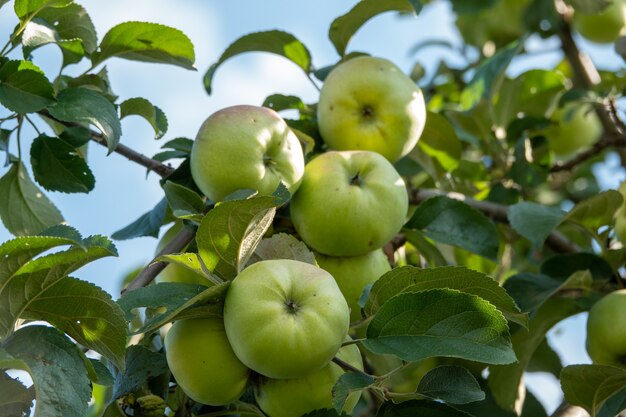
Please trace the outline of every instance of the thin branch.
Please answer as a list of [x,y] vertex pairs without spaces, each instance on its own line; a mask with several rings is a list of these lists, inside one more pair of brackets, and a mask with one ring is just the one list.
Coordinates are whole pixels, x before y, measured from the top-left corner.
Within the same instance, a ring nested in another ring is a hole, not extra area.
[[356,373],[368,375],[369,374],[366,374],[361,370],[342,360],[335,356],[334,358],[333,356],[332,362],[333,362],[341,367],[344,371],[349,372],[356,372]]
[[179,253],[192,241],[195,235],[195,230],[189,227],[185,227],[160,251],[159,251],[152,261],[136,276],[134,280],[130,282],[128,286],[122,290],[122,294],[135,289],[143,287],[151,283],[154,279],[168,264],[167,262],[159,261],[154,261],[161,256],[173,253]]
[[[473,208],[478,210],[496,222],[501,223],[508,224],[508,207],[503,205],[485,201],[476,200],[462,194],[453,192],[445,192],[434,189],[420,189],[410,192],[410,200],[411,204],[418,204],[430,198],[438,196],[444,196],[461,201]],[[552,232],[546,240],[545,244],[553,251],[559,253],[574,253],[580,251],[580,248],[558,232]]]
[[[113,151],[140,165],[154,172],[162,177],[168,177],[175,169],[136,151],[122,144],[118,144]],[[68,127],[85,127],[79,123],[62,121],[54,117],[46,110],[38,111],[40,115],[55,121],[56,122]],[[91,140],[105,147],[108,147],[105,137],[100,133],[90,129]]]
[[602,135],[604,136],[590,148],[577,154],[576,157],[564,162],[553,165],[550,169],[551,173],[570,170],[576,167],[576,166],[597,155],[605,149],[611,147],[622,148],[626,148],[626,137],[621,135]]
[[589,417],[589,414],[582,408],[577,406],[573,406],[563,402],[551,416],[552,417]]

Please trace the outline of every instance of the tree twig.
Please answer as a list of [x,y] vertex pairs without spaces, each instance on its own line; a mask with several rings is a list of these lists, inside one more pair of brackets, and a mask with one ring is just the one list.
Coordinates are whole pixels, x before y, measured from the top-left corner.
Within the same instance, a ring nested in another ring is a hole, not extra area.
[[[122,144],[118,144],[114,150],[115,152],[140,165],[154,172],[162,177],[168,177],[175,169],[136,151]],[[63,125],[69,127],[86,127],[79,123],[62,121],[54,117],[46,110],[42,110],[38,112],[41,116],[43,116]],[[102,134],[90,129],[91,140],[105,147],[108,147],[106,140]]]
[[[419,189],[410,192],[410,200],[411,204],[418,204],[430,198],[438,196],[444,196],[461,201],[473,208],[482,212],[496,222],[501,223],[508,224],[508,207],[503,205],[485,201],[476,200],[462,194],[454,192],[446,192],[435,189]],[[574,253],[580,251],[580,248],[558,232],[551,232],[545,243],[553,251],[559,253]]]
[[552,417],[589,417],[589,414],[582,408],[577,406],[573,406],[563,402],[551,416]]
[[611,147],[626,148],[626,137],[619,135],[602,135],[604,136],[590,148],[577,154],[576,157],[561,163],[557,163],[550,168],[551,173],[570,170],[587,160],[597,155],[606,148]]
[[154,261],[159,257],[168,254],[181,252],[192,240],[195,235],[195,230],[189,227],[185,227],[170,241],[169,241],[162,250],[157,253],[155,257],[122,291],[122,294],[135,289],[143,287],[151,283],[154,279],[168,264],[167,262],[159,261]]
[[360,374],[364,374],[365,373],[361,370],[342,360],[335,356],[334,358],[333,356],[332,362],[333,362],[342,368],[344,371],[349,372],[355,372]]

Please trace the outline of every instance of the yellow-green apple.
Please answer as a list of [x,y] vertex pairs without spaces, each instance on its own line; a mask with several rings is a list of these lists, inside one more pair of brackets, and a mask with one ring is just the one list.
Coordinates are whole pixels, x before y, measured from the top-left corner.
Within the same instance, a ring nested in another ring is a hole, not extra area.
[[245,268],[231,283],[224,302],[224,321],[227,335],[235,353],[244,364],[258,373],[271,378],[297,378],[318,370],[325,366],[338,351],[349,330],[349,308],[339,288],[331,275],[315,265],[293,260],[280,259],[260,261]]
[[210,405],[222,405],[230,403],[238,399],[244,393],[248,380],[249,370],[237,357],[233,351],[225,333],[223,319],[217,316],[205,318],[195,318],[176,321],[171,328],[165,338],[166,359],[169,367],[177,383],[187,395],[195,401]]
[[[213,283],[202,275],[180,265],[171,263],[155,278],[155,282],[176,282],[198,284],[209,286]],[[164,233],[157,246],[155,254],[158,254],[180,231],[183,227],[183,223],[177,222]]]
[[613,0],[613,2],[600,12],[595,14],[585,14],[581,12],[575,12],[573,20],[573,26],[584,38],[597,43],[613,43],[619,36],[623,34],[626,27],[626,1],[622,0]]
[[190,159],[192,177],[202,192],[214,202],[220,201],[236,191],[244,189],[256,190],[261,195],[270,195],[282,181],[292,194],[297,190],[304,170],[304,160],[302,148],[298,139],[285,122],[276,112],[268,108],[245,105],[239,105],[223,109],[211,115],[200,127],[192,148]]
[[622,289],[610,293],[597,302],[590,310],[588,315],[586,344],[587,352],[594,363],[616,366],[626,368],[626,290]]
[[584,150],[595,143],[600,137],[603,131],[600,121],[592,106],[584,103],[570,102],[561,107],[556,109],[552,114],[551,118],[553,125],[546,129],[545,134],[550,148],[557,157],[564,158],[570,157],[577,152]]
[[366,56],[361,56],[341,63],[332,70],[324,82],[320,95],[318,106],[318,125],[323,140],[333,150],[366,150],[378,152],[393,163],[410,152],[417,143],[425,125],[426,115],[424,99],[419,87],[393,63],[385,59]]
[[[332,388],[344,371],[341,367],[332,361],[322,368],[300,378],[290,379],[277,379],[263,378],[254,387],[256,400],[262,411],[270,417],[290,417],[301,416],[315,410],[332,408]],[[363,371],[363,362],[358,348],[354,345],[349,345],[340,349],[337,354],[338,358],[358,369]],[[350,393],[343,408],[343,412],[350,414],[360,397],[360,391]]]
[[382,247],[394,237],[404,223],[408,208],[408,197],[404,181],[390,162],[377,153],[369,151],[331,151],[320,155],[307,164],[300,189],[292,198],[290,210],[293,224],[304,242],[316,251],[326,255],[337,256],[353,256],[362,255]]
[[327,271],[334,277],[348,304],[351,310],[350,321],[355,322],[361,319],[359,299],[363,291],[366,286],[372,284],[382,275],[392,269],[388,259],[382,249],[378,249],[364,255],[351,257],[336,257],[326,256],[322,254],[316,254],[316,261],[321,268]]

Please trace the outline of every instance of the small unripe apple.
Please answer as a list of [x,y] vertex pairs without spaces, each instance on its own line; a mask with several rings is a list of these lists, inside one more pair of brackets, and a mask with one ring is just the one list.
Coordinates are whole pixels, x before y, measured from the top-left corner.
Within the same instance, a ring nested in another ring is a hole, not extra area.
[[[211,281],[210,281],[202,275],[197,273],[192,270],[180,265],[170,263],[155,279],[156,283],[165,282],[174,282],[198,284],[207,286],[211,285]],[[164,233],[157,246],[155,253],[156,256],[183,228],[183,223],[177,222]]]
[[282,181],[292,195],[297,189],[304,170],[304,158],[302,148],[298,139],[285,122],[276,112],[268,108],[245,105],[240,105],[223,109],[211,115],[202,125],[193,144],[190,159],[192,177],[202,192],[214,202],[220,201],[236,191],[244,189],[256,190],[261,195],[271,195]]
[[410,152],[415,147],[424,128],[426,119],[425,102],[420,88],[392,62],[381,58],[362,56],[342,63],[333,69],[325,80],[320,95],[318,106],[318,122],[321,135],[325,143],[333,150],[365,150],[378,152],[390,161],[394,162]]
[[327,365],[339,349],[349,330],[349,308],[339,288],[331,275],[315,265],[293,260],[280,259],[260,261],[245,268],[231,283],[224,302],[224,321],[227,335],[237,357],[247,366],[262,375],[273,378],[298,378],[318,370]]
[[372,284],[382,275],[391,270],[390,262],[381,248],[362,256],[346,257],[336,257],[326,256],[322,254],[316,254],[316,259],[319,266],[330,273],[334,277],[346,300],[351,310],[350,318],[352,322],[358,322],[361,318],[360,307],[358,303],[361,295],[366,286]]
[[209,405],[226,405],[236,400],[244,393],[248,380],[249,370],[237,357],[233,351],[225,333],[222,317],[211,317],[180,320],[174,323],[165,338],[166,359],[169,367],[177,383],[187,395],[195,401]]
[[573,20],[573,26],[583,37],[593,42],[600,43],[613,43],[623,34],[626,27],[626,1],[622,0],[613,0],[613,2],[603,10],[596,14],[585,14],[581,12],[575,12]]
[[558,158],[567,158],[580,151],[584,150],[595,143],[600,137],[603,131],[601,123],[592,106],[588,104],[581,103],[569,102],[563,107],[556,109],[552,114],[551,118],[553,125],[546,129],[545,134],[550,148]]
[[[262,379],[259,385],[255,385],[255,397],[262,411],[270,417],[290,417],[301,416],[315,410],[332,408],[332,388],[344,371],[341,367],[332,361],[323,368],[297,379]],[[336,356],[340,359],[358,369],[363,371],[363,364],[360,352],[356,345],[349,345],[340,349]],[[349,415],[361,396],[360,390],[349,394],[342,411]]]
[[384,246],[398,233],[404,223],[408,208],[408,196],[404,181],[390,162],[377,153],[369,151],[331,151],[320,155],[307,164],[300,189],[292,198],[290,207],[293,224],[304,242],[316,251],[326,255],[337,256],[352,256],[363,255]]
[[587,323],[587,332],[586,345],[587,351],[594,363],[614,366],[626,368],[626,289],[621,289],[613,292],[605,296],[595,304],[589,311]]

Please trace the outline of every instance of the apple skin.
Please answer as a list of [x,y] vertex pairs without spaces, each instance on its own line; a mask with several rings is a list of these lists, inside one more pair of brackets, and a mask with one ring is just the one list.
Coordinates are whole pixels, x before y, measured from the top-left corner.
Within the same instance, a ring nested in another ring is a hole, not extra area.
[[599,13],[595,14],[584,14],[579,12],[574,14],[573,23],[574,28],[585,38],[593,42],[603,44],[615,42],[624,31],[626,24],[626,1],[622,0],[614,0],[612,3]]
[[381,58],[362,56],[343,62],[333,69],[325,80],[320,95],[317,114],[320,133],[324,141],[333,150],[366,150],[378,152],[390,161],[394,162],[406,155],[415,147],[424,128],[426,119],[425,102],[420,88],[392,62]]
[[319,253],[315,255],[318,265],[323,269],[330,273],[335,279],[351,310],[350,318],[353,323],[361,320],[360,307],[358,303],[361,295],[364,289],[367,285],[372,284],[385,273],[391,270],[390,262],[381,248],[365,255],[350,257],[330,257]]
[[331,151],[320,155],[307,164],[300,189],[292,198],[290,208],[291,216],[294,226],[304,242],[319,253],[334,256],[356,256],[365,254],[382,247],[398,233],[404,223],[408,208],[408,196],[404,182],[393,166],[378,153],[367,151]]
[[[340,366],[332,362],[321,369],[313,372],[303,377],[294,379],[262,379],[260,383],[254,386],[255,398],[262,411],[270,417],[290,417],[301,416],[315,410],[332,408],[332,388],[344,371]],[[356,345],[348,345],[339,350],[336,357],[363,371],[363,364],[360,352]],[[344,413],[350,414],[360,398],[361,391],[350,393],[343,408]]]
[[237,400],[245,390],[250,372],[248,368],[237,358],[230,345],[225,333],[223,321],[221,317],[187,319],[175,322],[165,337],[166,358],[171,372],[179,385],[187,395],[195,401],[209,405],[225,405]]
[[332,276],[319,267],[300,261],[281,259],[260,261],[247,267],[231,283],[224,302],[224,321],[227,335],[235,353],[244,364],[258,373],[271,378],[297,378],[320,369],[327,364],[338,351],[349,330],[349,307]]
[[599,139],[603,131],[601,123],[596,113],[590,105],[571,102],[562,107],[555,110],[550,119],[555,123],[545,131],[545,135],[548,140],[549,147],[558,158],[568,158],[577,152],[589,147]]
[[611,292],[593,305],[588,314],[586,346],[588,354],[594,363],[626,368],[626,289]]
[[[155,278],[155,282],[159,283],[164,282],[173,282],[197,284],[208,286],[212,284],[209,280],[202,275],[195,272],[183,266],[171,263]],[[155,251],[155,255],[159,253],[180,231],[183,227],[183,223],[177,222],[165,232],[159,242]]]
[[245,105],[239,105],[223,109],[211,115],[200,127],[192,148],[190,159],[192,177],[202,192],[214,202],[221,201],[227,196],[238,190],[247,189],[257,190],[260,195],[271,195],[282,181],[292,194],[297,190],[304,170],[304,160],[302,148],[298,139],[285,122],[276,112],[268,108]]

